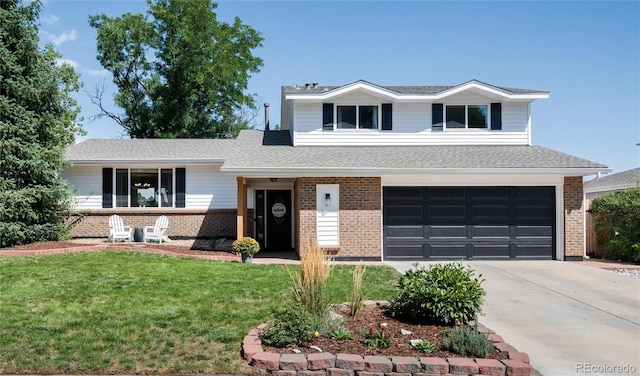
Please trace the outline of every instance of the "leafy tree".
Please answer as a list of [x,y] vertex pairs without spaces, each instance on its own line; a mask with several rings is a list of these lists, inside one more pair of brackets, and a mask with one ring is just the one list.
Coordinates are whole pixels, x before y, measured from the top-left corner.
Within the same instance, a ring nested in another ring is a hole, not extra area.
[[56,65],[56,59],[62,57],[48,44],[42,51],[38,46],[38,28],[37,21],[42,4],[37,1],[25,6],[18,0],[0,0],[0,221],[0,246],[11,246],[35,241],[54,240],[64,237],[67,229],[63,222],[68,212],[68,204],[72,193],[59,173],[66,165],[64,154],[65,148],[74,142],[74,136],[83,131],[76,119],[80,109],[69,94],[80,89],[79,76],[69,64]]
[[115,103],[124,110],[124,114],[116,114],[106,110],[102,103],[102,92],[98,91],[92,97],[93,102],[100,106],[102,116],[110,117],[123,127],[131,138],[223,138],[235,136],[240,130],[249,126],[237,115],[244,105],[254,109],[254,97],[245,93],[251,73],[258,73],[263,61],[252,55],[251,50],[260,46],[263,39],[258,32],[243,24],[237,16],[233,25],[218,21],[214,11],[217,5],[209,0],[148,0],[149,9],[146,15],[128,13],[118,17],[108,17],[103,14],[91,16],[89,24],[97,30],[98,58],[104,68],[110,71],[118,91],[115,95]]

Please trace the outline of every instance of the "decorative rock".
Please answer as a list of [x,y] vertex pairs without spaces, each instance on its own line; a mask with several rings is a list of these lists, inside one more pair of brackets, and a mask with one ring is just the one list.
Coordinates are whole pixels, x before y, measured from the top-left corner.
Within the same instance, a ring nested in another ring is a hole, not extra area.
[[317,351],[321,353],[322,351],[322,349],[316,346],[310,346],[309,348]]
[[411,346],[415,347],[416,346],[424,340],[421,339],[413,339],[409,341],[411,345]]
[[296,354],[300,354],[301,352],[301,350],[297,349],[292,349],[292,352]]
[[381,300],[376,302],[379,307],[388,307],[390,306],[390,302],[386,300]]
[[412,332],[408,330],[402,329],[401,328],[400,333],[403,335],[408,335],[412,334]]
[[363,303],[364,306],[367,307],[373,307],[377,306],[377,302],[376,301],[368,300],[364,300]]

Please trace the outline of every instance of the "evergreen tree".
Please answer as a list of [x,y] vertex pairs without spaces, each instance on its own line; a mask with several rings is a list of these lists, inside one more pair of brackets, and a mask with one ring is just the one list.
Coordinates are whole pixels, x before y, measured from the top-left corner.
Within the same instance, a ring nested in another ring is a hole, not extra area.
[[49,45],[42,49],[38,47],[38,20],[41,7],[39,0],[24,6],[19,0],[0,0],[0,248],[37,241],[57,240],[66,235],[65,221],[72,192],[59,172],[66,166],[64,155],[65,148],[73,143],[75,135],[83,131],[76,119],[80,108],[70,94],[80,89],[79,76],[69,64],[56,65],[56,59],[62,56]]

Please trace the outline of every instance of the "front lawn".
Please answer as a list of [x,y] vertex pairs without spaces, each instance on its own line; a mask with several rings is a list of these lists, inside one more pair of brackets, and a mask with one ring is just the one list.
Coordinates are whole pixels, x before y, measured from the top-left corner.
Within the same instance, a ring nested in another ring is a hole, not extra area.
[[[199,373],[238,373],[241,365],[240,344],[244,335],[252,328],[270,318],[272,309],[281,303],[291,286],[285,266],[215,262],[122,251],[106,251],[31,257],[0,256],[0,373]],[[399,274],[391,268],[382,266],[368,266],[364,278],[365,299],[391,299]],[[345,301],[351,285],[352,266],[337,265],[328,284],[331,300],[335,303]]]

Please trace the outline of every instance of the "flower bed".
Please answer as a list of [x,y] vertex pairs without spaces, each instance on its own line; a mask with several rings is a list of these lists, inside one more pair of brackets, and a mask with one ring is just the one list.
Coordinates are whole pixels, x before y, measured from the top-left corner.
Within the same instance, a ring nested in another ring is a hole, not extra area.
[[[259,374],[270,374],[278,376],[314,376],[318,375],[345,376],[381,376],[386,374],[399,376],[460,374],[467,375],[530,375],[533,370],[529,363],[528,355],[505,343],[499,335],[480,324],[478,326],[479,331],[486,334],[493,343],[498,355],[488,359],[459,357],[454,354],[447,354],[440,352],[440,357],[428,354],[411,356],[404,350],[401,355],[393,353],[384,355],[376,352],[357,354],[322,352],[305,346],[302,353],[292,353],[290,349],[266,349],[262,346],[261,335],[266,325],[262,324],[249,332],[243,341],[242,347],[243,355],[250,366],[249,370]],[[368,306],[384,305],[388,302],[367,302]]]

